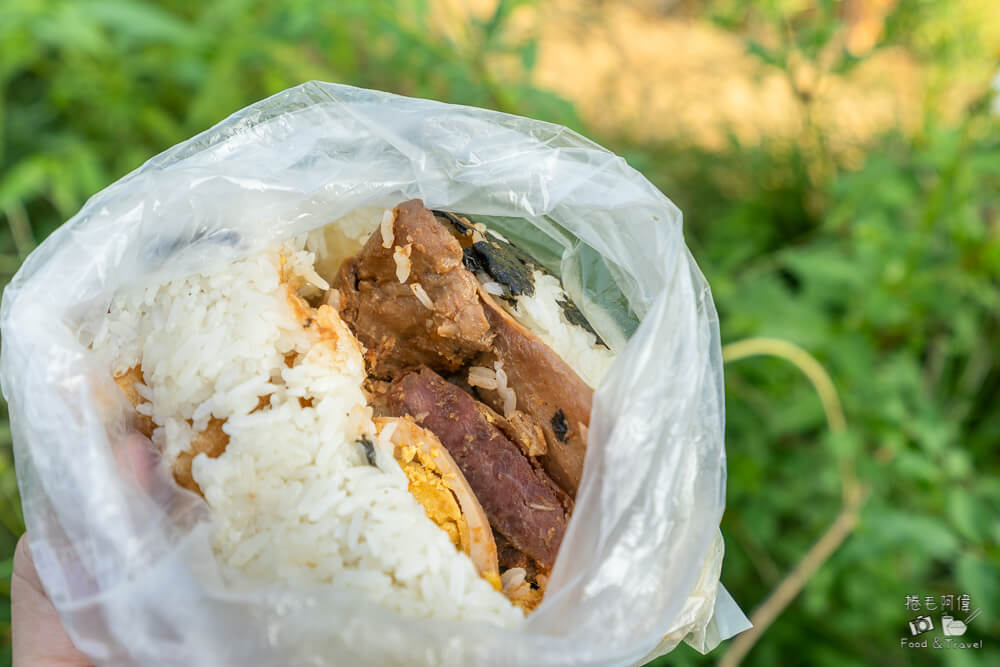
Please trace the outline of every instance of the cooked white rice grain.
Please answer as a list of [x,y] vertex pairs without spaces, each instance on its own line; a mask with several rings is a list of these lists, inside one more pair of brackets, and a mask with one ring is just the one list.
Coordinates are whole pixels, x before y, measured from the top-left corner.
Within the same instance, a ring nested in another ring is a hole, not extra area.
[[515,390],[507,385],[507,377],[506,373],[503,369],[503,365],[501,361],[495,361],[495,373],[496,389],[503,402],[503,407],[504,417],[510,417],[516,409],[517,400]]
[[501,576],[501,586],[504,591],[510,591],[515,589],[525,582],[526,576],[526,571],[524,568],[516,567],[504,571]]
[[404,246],[396,246],[393,253],[393,257],[396,267],[396,274],[397,278],[400,283],[405,283],[410,274],[411,268],[410,256],[413,245],[408,243]]
[[328,290],[325,296],[324,303],[339,312],[341,300],[340,290],[333,288]]
[[421,284],[419,283],[411,283],[410,288],[414,295],[422,305],[429,309],[433,309],[433,303]]
[[486,292],[492,295],[502,296],[504,294],[504,290],[502,285],[494,281],[486,281],[481,284]]
[[315,258],[312,252],[300,252],[289,255],[286,259],[289,270],[294,274],[302,278],[309,284],[321,290],[327,290],[331,286],[315,271]]
[[467,381],[470,386],[478,387],[489,390],[493,390],[497,389],[497,377],[495,371],[486,367],[476,366],[470,366]]
[[387,249],[393,246],[394,239],[394,224],[395,216],[394,212],[390,210],[386,210],[383,214],[380,223],[380,230],[383,248]]

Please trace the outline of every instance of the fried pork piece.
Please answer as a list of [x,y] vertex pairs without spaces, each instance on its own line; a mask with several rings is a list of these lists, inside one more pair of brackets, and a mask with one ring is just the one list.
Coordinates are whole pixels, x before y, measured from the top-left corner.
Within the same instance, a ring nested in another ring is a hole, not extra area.
[[[537,337],[520,324],[484,291],[479,290],[486,317],[495,335],[490,352],[477,363],[489,367],[499,360],[507,377],[507,386],[515,392],[517,409],[532,417],[544,435],[546,447],[539,459],[549,476],[562,488],[574,498],[580,483],[586,451],[586,434],[593,398],[593,391],[563,360]],[[480,389],[479,394],[498,412],[504,411],[505,397],[496,391]]]
[[[207,427],[192,438],[189,448],[178,455],[171,465],[171,471],[177,484],[200,495],[201,491],[192,474],[193,459],[202,452],[211,458],[216,458],[224,452],[229,442],[229,436],[222,429],[224,421],[213,417],[209,421]],[[129,369],[125,372],[113,378],[134,408],[145,401],[135,385],[144,382],[141,365]],[[150,417],[138,414],[137,430],[149,439],[156,425]]]
[[344,262],[333,283],[339,294],[340,315],[351,327],[367,350],[366,359],[370,375],[387,380],[408,366],[426,364],[442,370],[457,370],[478,354],[488,351],[493,335],[477,298],[478,281],[462,265],[462,249],[458,241],[442,229],[419,199],[398,205],[391,225],[384,225],[372,235],[357,256]]
[[572,508],[572,501],[542,470],[535,468],[524,454],[488,416],[477,401],[427,368],[403,372],[393,381],[388,394],[388,406],[394,415],[412,415],[414,420],[434,433],[455,460],[485,511],[491,526],[515,547],[533,560],[540,571],[547,572],[552,569]]
[[[463,263],[462,234],[446,227],[417,199],[397,206],[393,223],[375,231],[361,252],[342,266],[336,280],[341,315],[368,350],[367,359],[370,374],[385,380],[407,367],[423,364],[445,375],[471,364],[492,368],[497,360],[501,363],[521,417],[506,409],[510,398],[495,391],[476,389],[477,394],[511,421],[549,476],[571,497],[575,497],[582,474],[593,392],[574,370],[534,334],[519,324],[480,286],[474,274]],[[483,244],[482,252],[489,252],[489,245]],[[536,438],[540,430],[544,444]]]
[[[137,365],[114,377],[115,382],[132,406],[136,407],[146,401],[138,390],[137,385],[144,383],[141,365]],[[155,427],[153,420],[147,415],[136,413],[135,428],[146,437],[150,438]]]

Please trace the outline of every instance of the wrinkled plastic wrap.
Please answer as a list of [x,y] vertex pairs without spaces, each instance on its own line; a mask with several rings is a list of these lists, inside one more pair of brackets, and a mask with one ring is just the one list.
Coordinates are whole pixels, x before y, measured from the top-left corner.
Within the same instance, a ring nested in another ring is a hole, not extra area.
[[[39,573],[75,644],[101,665],[474,665],[629,665],[668,651],[685,637],[702,652],[747,626],[746,618],[718,582],[723,552],[719,525],[725,498],[723,379],[717,316],[707,284],[683,243],[680,211],[624,160],[563,127],[505,114],[323,83],[307,83],[244,109],[211,129],[163,153],[98,194],[30,256],[4,293],[2,308],[2,387],[8,401],[24,512]],[[555,259],[568,289],[619,355],[595,396],[582,486],[543,604],[515,631],[474,624],[403,618],[340,589],[227,591],[210,552],[211,515],[200,501],[182,504],[151,493],[119,464],[131,409],[80,338],[80,329],[102,317],[117,289],[138,284],[156,284],[236,259],[330,222],[364,205],[390,206],[417,196],[433,208],[504,218],[508,229],[533,238]]]

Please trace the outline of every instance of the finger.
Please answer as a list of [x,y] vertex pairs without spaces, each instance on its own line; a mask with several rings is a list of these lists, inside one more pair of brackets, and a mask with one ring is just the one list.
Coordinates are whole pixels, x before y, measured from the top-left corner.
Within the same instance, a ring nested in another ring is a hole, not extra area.
[[150,440],[141,434],[133,432],[127,435],[114,450],[115,459],[122,477],[134,479],[141,488],[152,494],[156,489],[160,482],[157,471],[158,456],[154,453],[154,449]]
[[133,432],[113,444],[113,455],[121,478],[132,481],[158,505],[165,508],[169,507],[177,500],[176,496],[177,488],[169,471],[162,461],[162,457],[150,440],[140,433]]
[[80,667],[94,664],[87,657],[76,649],[63,627],[55,608],[46,595],[33,562],[26,533],[20,537],[15,551],[11,584],[12,667],[42,667],[51,666]]

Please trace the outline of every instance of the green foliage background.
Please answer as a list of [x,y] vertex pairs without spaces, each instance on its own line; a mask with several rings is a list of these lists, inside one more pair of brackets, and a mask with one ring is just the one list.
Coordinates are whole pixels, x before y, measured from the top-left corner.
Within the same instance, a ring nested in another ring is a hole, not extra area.
[[[764,635],[745,662],[754,665],[1000,665],[1000,467],[996,453],[1000,438],[1000,118],[991,111],[988,89],[956,117],[943,114],[931,91],[919,130],[876,137],[859,166],[845,164],[827,148],[822,128],[810,122],[815,101],[796,88],[806,122],[799,138],[746,145],[734,137],[724,149],[710,151],[682,140],[637,144],[629,134],[593,136],[569,102],[530,84],[538,46],[532,35],[508,29],[510,13],[525,2],[501,2],[491,19],[470,21],[463,45],[431,36],[428,6],[419,0],[315,0],[186,2],[182,0],[6,0],[0,4],[0,216],[0,272],[6,282],[32,247],[72,215],[89,196],[151,157],[253,101],[308,79],[321,79],[509,111],[570,125],[625,156],[685,210],[688,242],[713,287],[725,343],[760,335],[798,343],[820,360],[838,387],[849,426],[845,434],[831,435],[817,397],[797,369],[778,359],[756,358],[727,365],[728,507],[722,526],[728,545],[722,580],[747,611],[763,600],[831,522],[840,507],[840,462],[856,461],[859,479],[871,490],[856,530]],[[841,25],[837,2],[738,3],[718,0],[688,11],[735,32],[764,66],[791,74],[792,63],[828,56]],[[995,45],[978,44],[950,2],[901,1],[887,19],[884,43],[901,46],[944,79],[968,60],[996,58]],[[986,643],[980,651],[909,651],[898,648],[908,617],[904,597],[966,592],[983,611],[967,634]],[[10,432],[4,417],[0,431],[0,592],[8,594],[13,547],[23,528],[10,449]],[[656,664],[705,664],[725,653],[724,645],[705,658],[683,646]],[[839,51],[822,66],[838,73],[857,66],[857,59]],[[9,604],[0,605],[0,632],[9,634]],[[500,73],[489,64],[498,58],[516,64]]]

